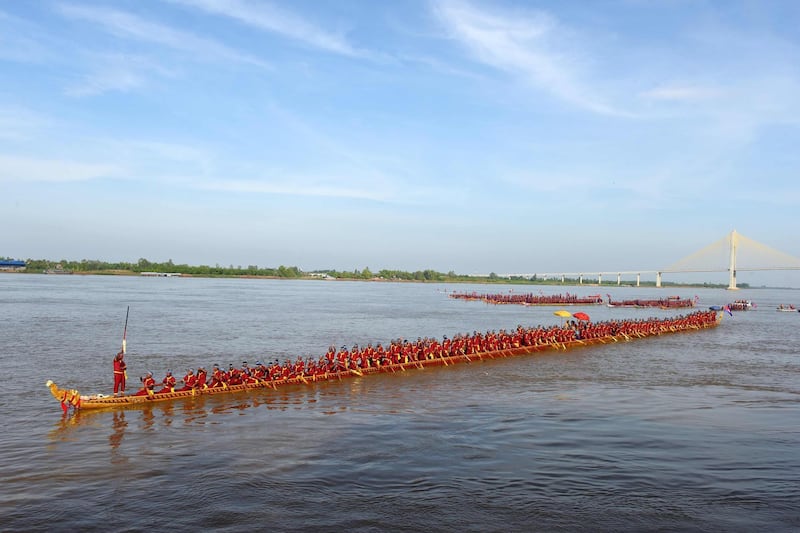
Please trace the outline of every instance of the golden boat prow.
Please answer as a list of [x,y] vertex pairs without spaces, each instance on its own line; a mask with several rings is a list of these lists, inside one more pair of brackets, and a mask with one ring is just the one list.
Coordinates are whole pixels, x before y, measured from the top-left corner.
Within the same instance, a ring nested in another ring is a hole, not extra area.
[[261,380],[256,383],[201,388],[146,395],[109,396],[101,394],[91,395],[81,395],[77,389],[63,389],[51,380],[46,381],[46,385],[55,399],[60,402],[65,412],[70,407],[77,409],[123,408],[144,405],[157,402],[196,397],[202,395],[212,395],[268,389],[276,389],[280,386],[302,384],[307,385],[315,382],[330,381],[381,373],[389,373],[436,366],[448,366],[453,364],[524,355],[547,351],[562,351],[599,344],[622,342],[674,333],[689,332],[715,327],[721,322],[723,313],[716,310],[716,319],[701,325],[691,325],[684,328],[671,328],[656,332],[630,335],[624,333],[599,337],[516,347],[497,350],[455,355],[423,360],[413,360],[406,362],[362,368],[352,368],[340,371],[308,376],[303,375],[275,380]]

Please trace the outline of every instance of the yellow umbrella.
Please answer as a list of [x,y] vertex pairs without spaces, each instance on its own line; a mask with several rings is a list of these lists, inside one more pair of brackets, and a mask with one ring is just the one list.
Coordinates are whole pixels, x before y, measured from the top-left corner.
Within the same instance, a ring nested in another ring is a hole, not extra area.
[[571,313],[565,310],[554,311],[554,315],[558,316],[564,319],[562,322],[562,327],[564,327],[566,322],[566,319],[572,317]]

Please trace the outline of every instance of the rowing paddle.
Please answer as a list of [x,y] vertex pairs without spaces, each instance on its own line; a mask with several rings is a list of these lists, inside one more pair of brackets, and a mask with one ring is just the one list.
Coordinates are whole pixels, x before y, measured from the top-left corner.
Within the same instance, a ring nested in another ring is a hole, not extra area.
[[128,305],[127,309],[126,314],[125,324],[123,332],[122,345],[122,353],[126,355],[126,338],[127,326],[129,314],[129,309],[130,307]]

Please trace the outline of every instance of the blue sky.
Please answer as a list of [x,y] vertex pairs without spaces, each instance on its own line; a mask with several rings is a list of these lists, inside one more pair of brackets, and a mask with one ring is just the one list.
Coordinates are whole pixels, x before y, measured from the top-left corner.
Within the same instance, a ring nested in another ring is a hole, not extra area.
[[800,201],[800,3],[792,1],[619,0],[590,2],[365,0],[269,2],[238,0],[0,1],[0,255],[27,258],[173,261],[192,264],[295,266],[305,269],[389,269],[496,273],[663,268],[734,230],[797,258]]

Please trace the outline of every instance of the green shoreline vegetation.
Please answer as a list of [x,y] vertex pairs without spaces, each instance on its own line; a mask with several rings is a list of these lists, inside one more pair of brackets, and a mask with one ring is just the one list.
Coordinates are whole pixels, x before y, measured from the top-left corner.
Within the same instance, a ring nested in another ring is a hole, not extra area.
[[[453,271],[443,273],[428,269],[411,272],[385,269],[375,272],[366,267],[362,270],[344,271],[324,269],[305,272],[295,266],[279,266],[275,268],[260,267],[256,265],[240,266],[195,266],[184,264],[175,264],[171,259],[164,263],[152,262],[141,257],[136,263],[120,262],[113,263],[99,260],[55,261],[40,259],[25,260],[27,273],[63,273],[105,275],[141,275],[147,273],[158,275],[175,275],[199,277],[232,277],[286,279],[325,279],[396,282],[485,283],[532,285],[550,285],[557,286],[572,285],[596,287],[617,287],[616,280],[599,283],[594,279],[584,279],[582,284],[578,278],[544,279],[538,277],[502,276],[492,272],[486,276],[458,274]],[[679,283],[662,281],[662,287],[684,287],[727,288],[725,283]],[[639,287],[655,287],[655,281],[641,281]],[[622,280],[622,286],[635,286],[634,280]],[[740,283],[739,288],[749,288],[748,284]]]

